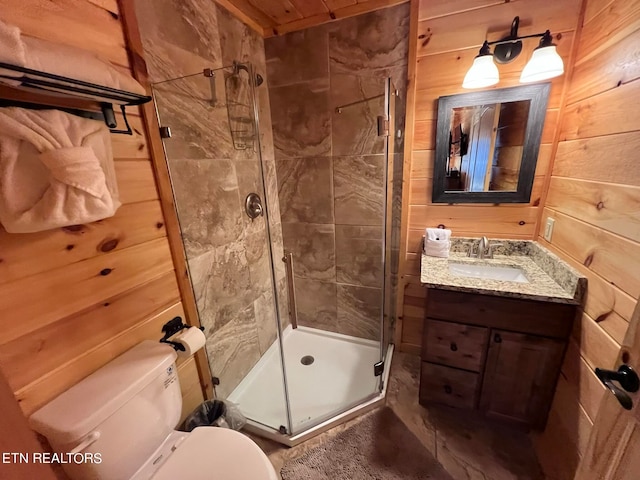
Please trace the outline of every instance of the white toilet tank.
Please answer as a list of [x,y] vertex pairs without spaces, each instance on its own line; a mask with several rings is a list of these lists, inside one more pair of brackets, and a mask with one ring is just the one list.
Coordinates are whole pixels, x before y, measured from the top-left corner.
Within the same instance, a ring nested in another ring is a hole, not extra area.
[[[56,453],[62,454],[69,462],[62,465],[71,479],[107,479],[112,480],[129,479],[154,452],[174,429],[180,419],[182,400],[175,362],[177,355],[171,346],[152,341],[144,341],[101,368],[50,402],[31,416],[28,421],[33,429],[47,438]],[[79,453],[68,455],[71,451]]]

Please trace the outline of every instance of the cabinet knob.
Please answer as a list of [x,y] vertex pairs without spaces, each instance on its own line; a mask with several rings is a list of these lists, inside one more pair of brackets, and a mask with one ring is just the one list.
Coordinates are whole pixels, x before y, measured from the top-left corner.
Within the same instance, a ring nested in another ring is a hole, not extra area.
[[452,393],[452,387],[448,385],[444,385],[444,389],[445,393],[450,394]]
[[494,342],[496,343],[500,343],[502,342],[502,338],[500,334],[496,333],[494,336]]
[[457,344],[455,342],[451,342],[450,345],[450,350],[455,352],[456,351],[458,350]]

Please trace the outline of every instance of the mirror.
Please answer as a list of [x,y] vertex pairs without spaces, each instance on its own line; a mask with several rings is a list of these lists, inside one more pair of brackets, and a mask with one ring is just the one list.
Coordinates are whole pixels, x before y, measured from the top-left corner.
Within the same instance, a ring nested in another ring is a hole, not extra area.
[[529,203],[550,87],[549,83],[531,85],[440,97],[438,103],[438,113],[432,203]]

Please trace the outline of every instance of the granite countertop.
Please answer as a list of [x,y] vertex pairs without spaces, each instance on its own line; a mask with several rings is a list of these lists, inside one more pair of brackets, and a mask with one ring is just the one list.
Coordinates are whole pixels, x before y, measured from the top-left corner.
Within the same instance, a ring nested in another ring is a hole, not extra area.
[[[461,291],[499,296],[572,304],[581,304],[586,285],[586,278],[547,249],[532,241],[492,240],[491,243],[500,243],[504,245],[494,248],[494,259],[479,259],[465,256],[465,243],[479,239],[455,238],[452,242],[452,246],[449,258],[430,257],[423,253],[421,265],[421,282],[431,288]],[[529,283],[466,277],[449,273],[449,263],[515,267],[521,269]]]

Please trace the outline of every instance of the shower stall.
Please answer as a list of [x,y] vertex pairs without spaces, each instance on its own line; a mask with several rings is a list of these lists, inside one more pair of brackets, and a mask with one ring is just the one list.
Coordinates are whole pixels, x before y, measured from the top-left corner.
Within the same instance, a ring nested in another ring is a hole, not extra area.
[[[235,62],[231,65],[153,83],[153,91],[192,285],[207,340],[206,349],[218,397],[236,403],[249,421],[247,429],[290,446],[383,402],[392,348],[397,257],[402,159],[399,151],[403,130],[396,120],[397,92],[388,77],[362,78],[368,87],[363,94],[331,106],[337,122],[357,123],[359,142],[375,149],[375,155],[327,159],[335,222],[320,226],[318,232],[301,233],[301,226],[287,221],[283,212],[292,198],[283,186],[293,181],[298,195],[304,195],[305,180],[291,179],[289,167],[305,172],[305,166],[277,165],[273,154],[269,94],[261,75],[252,64]],[[351,211],[349,201],[361,202],[344,170],[371,183],[374,197],[365,200],[371,219],[365,226],[342,225],[339,220]],[[330,261],[335,265],[320,282],[310,281],[305,265]],[[335,258],[316,248],[316,239],[331,231]],[[367,279],[362,285],[357,275]]]

